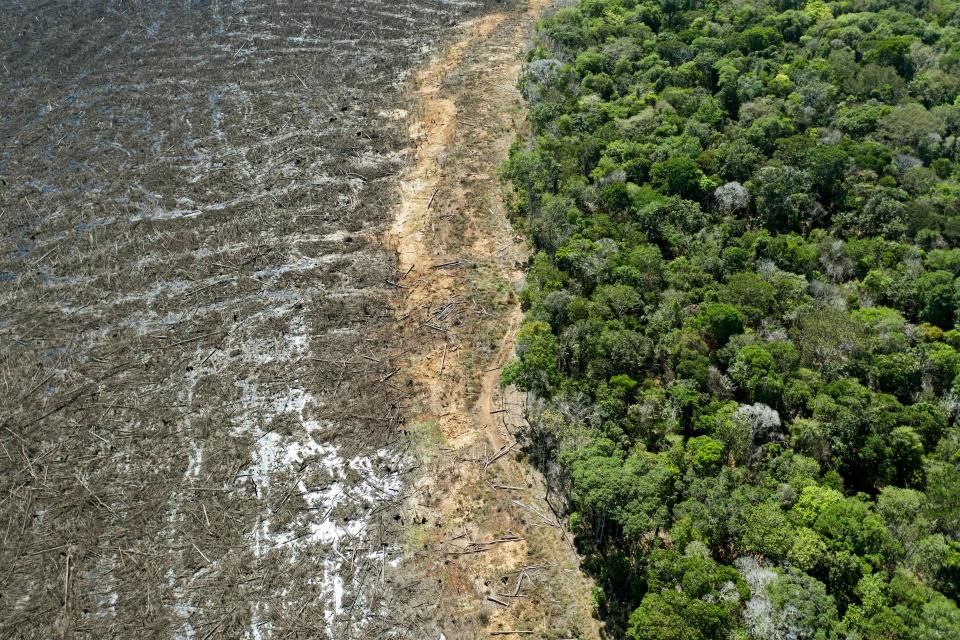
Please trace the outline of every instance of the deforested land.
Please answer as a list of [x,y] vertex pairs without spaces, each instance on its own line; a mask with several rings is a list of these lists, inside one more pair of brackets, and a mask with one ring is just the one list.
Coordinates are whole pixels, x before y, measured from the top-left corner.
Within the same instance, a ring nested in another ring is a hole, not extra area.
[[21,638],[105,637],[420,637],[406,619],[416,601],[392,588],[390,575],[405,552],[399,504],[417,458],[402,428],[411,403],[410,377],[397,369],[406,345],[398,339],[393,311],[397,257],[384,238],[399,200],[398,181],[409,155],[409,75],[487,6],[472,2],[363,2],[3,2],[0,35],[0,533],[0,636]]

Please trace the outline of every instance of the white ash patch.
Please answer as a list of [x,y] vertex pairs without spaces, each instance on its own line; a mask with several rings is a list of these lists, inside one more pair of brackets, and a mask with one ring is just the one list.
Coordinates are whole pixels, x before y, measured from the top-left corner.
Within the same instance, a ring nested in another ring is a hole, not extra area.
[[[289,566],[299,565],[305,557],[324,557],[320,567],[308,580],[323,600],[327,637],[335,639],[337,617],[343,613],[344,593],[357,591],[361,585],[351,569],[356,550],[371,546],[367,538],[377,508],[400,493],[403,487],[401,454],[386,448],[367,454],[348,455],[327,438],[337,429],[335,424],[309,418],[310,410],[320,404],[312,394],[301,387],[291,386],[278,391],[244,380],[237,380],[243,411],[234,422],[233,436],[251,438],[255,442],[252,463],[246,473],[250,487],[262,505],[259,518],[249,535],[250,545],[256,558],[265,558],[278,552]],[[262,346],[260,353],[245,354],[260,366],[306,356],[311,352],[304,316],[294,315],[282,342]],[[306,506],[292,521],[277,527],[274,516],[291,494],[297,494]],[[369,560],[397,564],[401,550],[395,544],[392,548],[363,553]],[[256,610],[249,637],[258,637],[273,630],[264,610]],[[274,421],[293,418],[294,428],[288,432],[274,429]],[[329,478],[325,487],[312,484],[306,478]],[[340,507],[348,507],[349,518],[334,517]],[[365,598],[362,593],[353,593],[358,598]]]

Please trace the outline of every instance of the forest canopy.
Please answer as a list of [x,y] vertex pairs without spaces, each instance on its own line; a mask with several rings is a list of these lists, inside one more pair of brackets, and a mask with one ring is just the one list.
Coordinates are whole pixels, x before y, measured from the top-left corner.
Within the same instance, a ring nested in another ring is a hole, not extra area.
[[810,0],[585,0],[558,10],[542,22],[522,80],[532,131],[514,145],[503,175],[512,182],[511,210],[536,247],[522,299],[527,314],[503,380],[533,394],[528,449],[564,496],[585,567],[597,580],[596,607],[614,636],[633,640],[903,638],[928,640],[960,637],[960,330],[960,4],[954,0]]

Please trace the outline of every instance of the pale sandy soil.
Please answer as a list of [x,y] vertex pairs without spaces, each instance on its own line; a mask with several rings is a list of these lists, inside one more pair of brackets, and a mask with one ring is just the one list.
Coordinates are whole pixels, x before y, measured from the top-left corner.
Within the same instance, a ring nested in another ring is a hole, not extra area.
[[522,318],[517,295],[529,249],[508,222],[496,170],[523,123],[522,103],[516,87],[524,50],[536,17],[550,4],[543,0],[530,0],[520,11],[495,13],[468,23],[461,38],[415,77],[410,133],[417,144],[416,161],[406,173],[401,186],[402,201],[390,232],[399,257],[397,282],[406,295],[398,312],[410,350],[404,363],[419,391],[413,396],[410,427],[425,463],[403,512],[410,530],[407,553],[398,576],[420,600],[408,622],[429,637],[460,638],[511,637],[510,631],[528,631],[515,637],[558,638],[599,637],[599,627],[590,615],[590,585],[578,569],[579,560],[560,520],[545,501],[542,478],[521,457],[515,434],[522,424],[524,396],[499,388],[499,371],[512,355],[516,330]]

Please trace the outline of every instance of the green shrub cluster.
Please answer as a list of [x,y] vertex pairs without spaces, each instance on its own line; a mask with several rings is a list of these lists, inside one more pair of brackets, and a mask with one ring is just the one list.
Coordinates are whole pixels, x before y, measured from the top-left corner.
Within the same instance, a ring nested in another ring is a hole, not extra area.
[[515,144],[504,172],[514,188],[510,206],[536,246],[522,299],[527,315],[503,380],[535,394],[530,450],[552,470],[569,499],[577,541],[598,584],[597,608],[616,634],[639,640],[730,638],[960,638],[960,379],[960,57],[960,4],[953,0],[810,0],[584,0],[543,20],[522,80],[532,134]]

